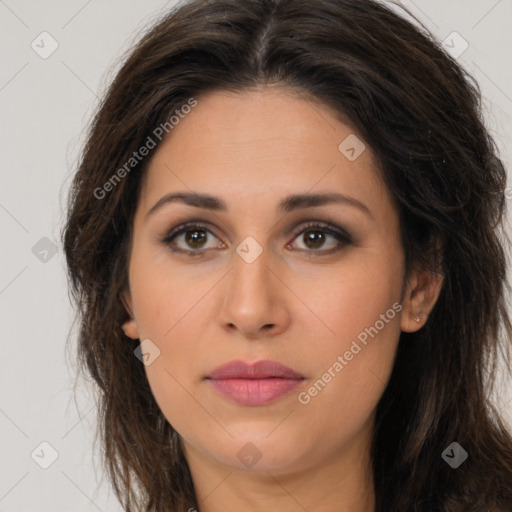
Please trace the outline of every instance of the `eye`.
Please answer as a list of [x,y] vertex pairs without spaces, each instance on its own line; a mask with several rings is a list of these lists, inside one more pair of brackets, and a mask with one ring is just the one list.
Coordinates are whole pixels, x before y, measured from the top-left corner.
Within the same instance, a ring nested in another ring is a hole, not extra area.
[[[344,231],[330,224],[313,222],[301,227],[294,235],[294,239],[302,235],[302,241],[306,248],[302,250],[309,250],[309,252],[333,253],[338,251],[344,246],[352,244],[352,238]],[[325,244],[325,243],[329,238],[334,239],[330,248],[325,248],[319,251]]]
[[[171,248],[170,249],[176,252],[186,253],[192,256],[199,256],[202,251],[199,249],[218,248],[222,248],[226,246],[219,240],[219,242],[208,247],[207,243],[209,235],[213,235],[218,241],[207,226],[201,223],[196,222],[189,224],[181,225],[174,229],[160,241]],[[178,244],[181,241],[185,246],[179,247]]]
[[[227,246],[217,238],[205,224],[198,222],[180,225],[174,229],[160,241],[169,247],[172,251],[186,254],[192,256],[201,256],[205,251],[202,249],[223,248]],[[312,252],[318,252],[322,254],[335,252],[339,250],[343,247],[352,243],[351,237],[344,231],[328,223],[322,223],[312,222],[307,224],[294,233],[293,240],[303,234],[302,241],[306,249],[298,248],[301,250]],[[326,249],[321,249],[326,243],[331,238],[331,247]],[[211,234],[217,241],[215,244],[212,240],[208,248],[208,242]],[[286,247],[291,245],[296,248],[294,242]]]

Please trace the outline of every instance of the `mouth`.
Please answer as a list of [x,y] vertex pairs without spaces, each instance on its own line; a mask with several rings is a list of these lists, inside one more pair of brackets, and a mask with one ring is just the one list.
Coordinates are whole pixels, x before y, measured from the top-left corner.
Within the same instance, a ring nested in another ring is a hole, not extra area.
[[219,367],[206,377],[213,389],[221,395],[241,405],[254,406],[266,405],[276,401],[288,394],[299,385],[305,379],[303,375],[275,361],[264,360],[251,364],[236,359]]

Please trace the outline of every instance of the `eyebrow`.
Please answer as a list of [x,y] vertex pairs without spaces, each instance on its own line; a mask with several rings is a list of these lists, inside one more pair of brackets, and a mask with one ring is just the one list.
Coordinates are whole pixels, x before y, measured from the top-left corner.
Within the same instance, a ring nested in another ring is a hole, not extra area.
[[[287,213],[296,210],[321,206],[332,204],[345,204],[356,208],[372,218],[374,218],[370,210],[365,204],[354,198],[340,193],[318,193],[314,194],[294,194],[285,198],[279,203],[277,208],[279,212]],[[160,199],[150,208],[146,214],[146,218],[162,207],[163,205],[175,202],[180,202],[190,206],[201,208],[213,211],[228,212],[227,204],[220,198],[207,194],[191,192],[173,192],[165,195]]]

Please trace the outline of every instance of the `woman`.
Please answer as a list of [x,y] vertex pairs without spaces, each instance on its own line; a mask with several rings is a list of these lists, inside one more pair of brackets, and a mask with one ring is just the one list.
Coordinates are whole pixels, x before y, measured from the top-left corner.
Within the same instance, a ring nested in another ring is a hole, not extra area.
[[500,349],[510,370],[511,324],[506,301],[506,258],[503,226],[506,172],[481,118],[479,86],[430,37],[381,3],[365,0],[196,0],[180,5],[154,26],[133,50],[113,82],[93,122],[73,185],[63,239],[71,284],[80,317],[79,359],[98,385],[100,422],[105,462],[117,494],[126,510],[162,511],[293,510],[383,512],[512,510],[512,438],[490,397]]

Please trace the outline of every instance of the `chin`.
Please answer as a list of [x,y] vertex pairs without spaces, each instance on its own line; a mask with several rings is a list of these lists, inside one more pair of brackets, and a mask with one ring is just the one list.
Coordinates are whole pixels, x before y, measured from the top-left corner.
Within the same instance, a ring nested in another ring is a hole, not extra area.
[[267,471],[272,473],[287,472],[300,466],[300,460],[311,462],[311,455],[297,451],[299,447],[303,450],[304,446],[297,442],[297,436],[287,435],[284,431],[279,434],[275,433],[268,435],[271,430],[266,428],[265,432],[253,430],[251,436],[251,429],[246,428],[243,435],[238,436],[232,432],[233,438],[226,439],[225,443],[207,447],[211,457],[226,465],[238,470],[261,471]]

